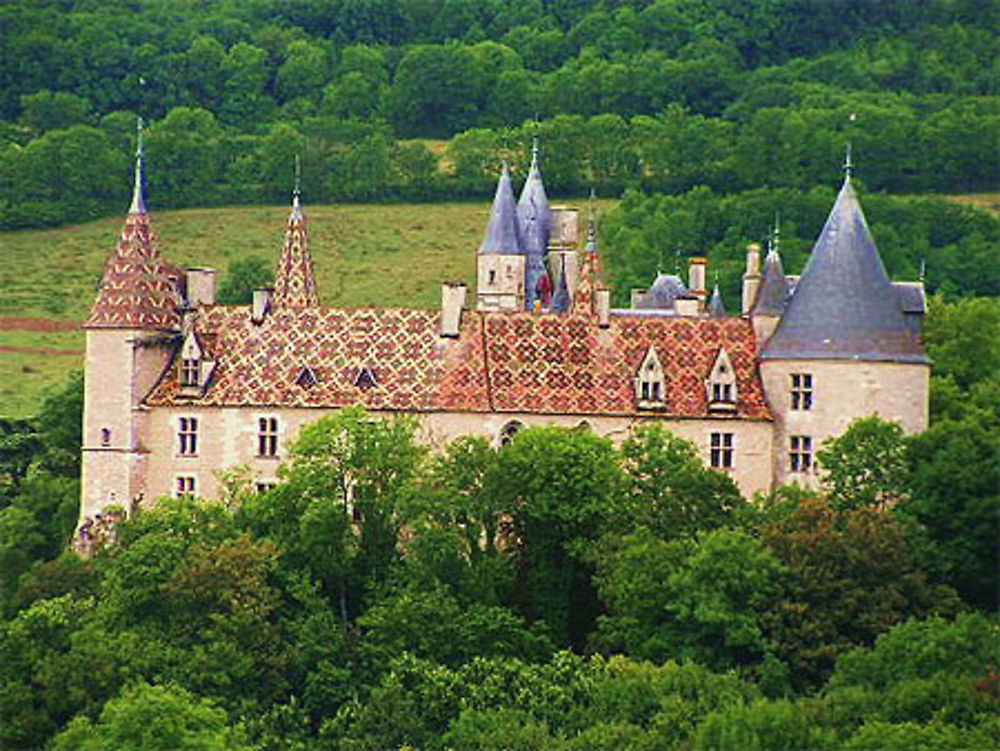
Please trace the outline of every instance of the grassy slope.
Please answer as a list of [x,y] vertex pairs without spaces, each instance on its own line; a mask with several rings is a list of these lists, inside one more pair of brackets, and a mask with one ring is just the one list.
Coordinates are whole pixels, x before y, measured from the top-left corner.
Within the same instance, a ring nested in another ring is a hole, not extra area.
[[[441,280],[464,280],[474,286],[476,252],[489,214],[488,202],[424,205],[378,205],[306,206],[312,254],[322,302],[336,306],[391,306],[438,307]],[[115,217],[53,230],[0,233],[0,317],[11,316],[83,321],[92,302],[105,258],[117,241],[123,218]],[[288,207],[243,207],[154,212],[153,221],[161,250],[176,264],[218,268],[221,280],[230,261],[248,255],[259,255],[274,263],[280,251]],[[82,355],[3,351],[3,347],[81,350],[85,347],[82,332],[48,333],[0,330],[0,416],[26,416],[35,412],[44,389],[62,382],[67,372],[82,365]],[[598,206],[605,210],[611,203],[601,201]]]

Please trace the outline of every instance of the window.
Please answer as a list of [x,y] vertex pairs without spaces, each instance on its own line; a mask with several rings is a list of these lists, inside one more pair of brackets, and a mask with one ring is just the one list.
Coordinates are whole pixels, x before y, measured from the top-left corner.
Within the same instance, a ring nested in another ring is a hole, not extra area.
[[179,417],[178,440],[178,453],[183,456],[193,456],[197,455],[198,443],[198,419],[194,417]]
[[258,444],[258,455],[264,457],[273,457],[277,456],[278,442],[278,419],[275,417],[263,417],[259,419]]
[[175,484],[175,497],[179,498],[185,496],[189,496],[194,495],[196,488],[196,481],[194,476],[177,476]]
[[812,466],[812,444],[811,437],[807,436],[790,436],[790,468],[792,472],[806,472],[810,470]]
[[364,367],[359,369],[358,373],[354,381],[354,385],[364,391],[370,390],[378,385],[377,375],[373,368],[369,367]]
[[726,383],[712,383],[712,402],[719,402],[730,403],[733,401],[732,394],[732,384]]
[[639,408],[652,409],[663,408],[665,398],[665,386],[663,370],[654,347],[650,346],[639,368],[636,378],[636,393]]
[[513,421],[506,424],[501,430],[499,436],[500,447],[508,445],[519,431],[523,428],[523,424],[517,421]]
[[813,383],[811,374],[801,373],[793,373],[791,376],[791,410],[810,410],[813,402]]
[[200,381],[200,362],[196,359],[182,359],[181,368],[181,387],[194,387],[199,385]]
[[496,285],[496,270],[490,269],[488,272],[488,285]]
[[100,439],[102,447],[106,447],[110,446],[111,442],[111,430],[108,428],[102,428],[100,432]]
[[268,492],[274,488],[278,484],[274,481],[258,481],[256,484],[256,492],[259,494],[263,494]]
[[710,434],[710,465],[714,468],[731,468],[733,465],[733,433],[724,433],[714,432]]

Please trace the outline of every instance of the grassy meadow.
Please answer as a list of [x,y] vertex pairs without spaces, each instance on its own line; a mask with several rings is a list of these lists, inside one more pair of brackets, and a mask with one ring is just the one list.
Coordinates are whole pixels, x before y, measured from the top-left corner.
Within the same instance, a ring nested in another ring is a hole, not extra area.
[[[489,201],[464,203],[304,206],[309,222],[310,245],[321,298],[325,305],[438,307],[441,280],[464,280],[473,288],[475,279],[475,257],[489,214]],[[35,413],[45,390],[62,383],[69,371],[82,367],[84,342],[82,331],[42,331],[21,329],[11,317],[82,323],[92,303],[105,259],[117,241],[123,223],[121,215],[52,230],[4,232],[0,236],[0,416],[21,417]],[[231,260],[258,255],[273,263],[281,250],[288,206],[197,209],[152,213],[161,251],[176,265],[216,267],[220,283]],[[611,201],[598,201],[599,211],[609,208]]]

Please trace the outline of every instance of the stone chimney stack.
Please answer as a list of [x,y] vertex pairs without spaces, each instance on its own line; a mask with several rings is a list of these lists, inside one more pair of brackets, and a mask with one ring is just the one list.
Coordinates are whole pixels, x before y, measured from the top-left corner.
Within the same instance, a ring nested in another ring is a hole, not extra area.
[[442,337],[455,338],[459,336],[462,312],[466,306],[467,288],[464,283],[454,283],[444,282],[441,289],[442,309],[441,330],[440,334]]
[[207,268],[189,268],[185,269],[187,279],[187,301],[190,306],[195,307],[202,305],[213,305],[215,301],[215,269]]
[[600,328],[608,328],[610,324],[610,312],[611,308],[610,301],[610,289],[600,287],[595,292],[595,304],[598,320],[598,324]]
[[755,242],[747,246],[746,269],[743,279],[741,311],[743,315],[748,315],[756,299],[761,282],[760,265],[760,258],[761,246]]
[[252,322],[259,325],[264,319],[271,308],[274,289],[266,287],[253,290],[253,297],[251,317]]
[[689,272],[689,291],[700,299],[704,299],[707,297],[706,286],[706,273],[707,259],[703,257],[694,257],[690,259]]

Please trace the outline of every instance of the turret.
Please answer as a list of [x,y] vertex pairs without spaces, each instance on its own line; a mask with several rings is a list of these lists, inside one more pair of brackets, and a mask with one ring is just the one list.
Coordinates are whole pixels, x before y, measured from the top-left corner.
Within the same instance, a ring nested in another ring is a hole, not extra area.
[[[926,428],[929,366],[918,331],[905,318],[905,309],[919,307],[889,281],[851,182],[849,156],[844,182],[802,274],[789,298],[787,287],[769,287],[767,264],[753,315],[779,314],[777,325],[761,350],[760,367],[768,399],[776,419],[776,451],[775,481],[812,485],[816,482],[815,453],[827,438],[841,434],[854,419],[873,415],[899,422],[907,433]],[[774,252],[773,266],[780,271],[780,260]]]
[[[144,164],[140,121],[138,134],[132,199],[121,235],[104,268],[99,291],[86,323],[86,373],[84,401],[80,524],[90,528],[97,516],[110,506],[133,507],[145,494],[145,412],[140,405],[170,360],[181,325],[180,310],[186,306],[182,292],[185,274],[160,256],[148,214],[143,185]],[[196,274],[194,294],[206,296],[208,283]]]
[[525,309],[534,311],[536,303],[547,308],[549,300],[542,300],[544,296],[551,295],[551,280],[545,280],[547,273],[545,262],[551,231],[552,214],[545,191],[539,164],[537,137],[533,142],[531,166],[516,208],[525,258]]
[[292,207],[287,224],[284,243],[277,266],[272,304],[274,308],[301,308],[318,306],[319,302],[308,241],[306,218],[302,212],[298,184],[293,193]]
[[525,257],[523,253],[523,244],[509,172],[505,163],[499,178],[488,225],[477,255],[477,306],[478,310],[497,311],[524,310],[525,301]]

